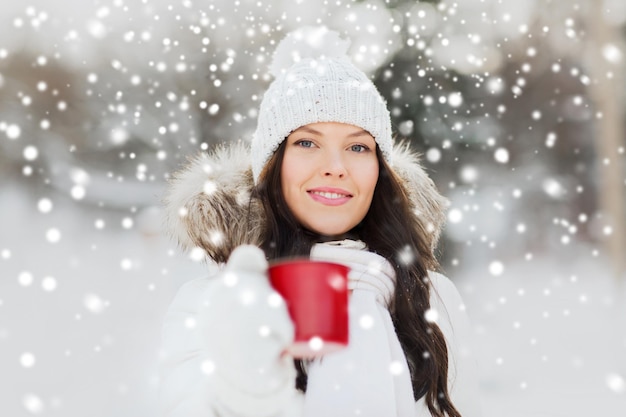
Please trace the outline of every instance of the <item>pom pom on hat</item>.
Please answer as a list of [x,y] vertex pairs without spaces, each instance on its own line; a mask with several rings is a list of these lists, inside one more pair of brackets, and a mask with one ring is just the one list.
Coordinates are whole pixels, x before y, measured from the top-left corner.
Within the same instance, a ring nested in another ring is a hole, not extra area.
[[251,153],[253,178],[257,184],[264,166],[278,147],[292,131],[304,125],[321,122],[339,122],[361,127],[373,136],[384,157],[391,163],[392,145],[390,116],[385,101],[367,75],[354,66],[347,55],[349,41],[341,39],[338,33],[323,27],[305,27],[288,34],[276,48],[270,68],[271,73],[276,77],[264,95],[260,106],[257,127],[252,140]]
[[277,78],[293,65],[307,58],[315,59],[324,58],[348,58],[347,52],[350,45],[350,41],[342,39],[337,32],[332,31],[325,27],[313,27],[307,26],[289,33],[279,44],[275,50],[273,55],[272,62],[269,67],[270,73]]

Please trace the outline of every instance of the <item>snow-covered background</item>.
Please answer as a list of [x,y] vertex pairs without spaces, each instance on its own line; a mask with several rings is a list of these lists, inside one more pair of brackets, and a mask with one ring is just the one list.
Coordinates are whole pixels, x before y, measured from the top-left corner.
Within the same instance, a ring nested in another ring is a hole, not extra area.
[[[586,20],[597,1],[476,0],[459,2],[375,1],[180,1],[150,0],[123,1],[33,0],[25,6],[11,1],[0,10],[0,416],[129,417],[157,415],[156,396],[160,322],[170,300],[182,282],[205,275],[208,267],[179,251],[160,229],[160,199],[168,174],[194,152],[224,140],[249,139],[259,100],[269,80],[266,69],[274,43],[286,32],[304,24],[325,24],[352,39],[351,55],[359,66],[370,73],[388,99],[399,135],[413,139],[436,183],[452,202],[441,250],[444,272],[458,284],[473,323],[485,416],[551,417],[626,414],[626,277],[617,273],[607,241],[622,232],[603,210],[602,189],[609,187],[602,167],[618,165],[615,159],[599,157],[597,125],[602,118],[589,90],[597,82],[592,51],[599,48],[605,67],[599,74],[620,84],[626,9],[620,0],[601,1],[604,24],[619,36],[594,48],[590,37],[594,30]],[[609,194],[623,197],[624,174]],[[612,151],[623,160],[624,138]]]

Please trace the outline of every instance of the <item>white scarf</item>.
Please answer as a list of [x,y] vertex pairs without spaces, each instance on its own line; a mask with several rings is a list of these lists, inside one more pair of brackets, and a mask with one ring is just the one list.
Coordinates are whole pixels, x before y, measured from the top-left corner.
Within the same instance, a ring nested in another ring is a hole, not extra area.
[[406,359],[395,331],[387,307],[393,295],[395,284],[395,271],[385,258],[366,250],[364,243],[347,240],[315,245],[311,252],[311,259],[339,263],[351,268],[349,275],[349,287],[352,291],[349,302],[349,343],[347,347],[312,362],[308,369],[308,383],[304,407],[304,417],[344,417],[349,416],[372,417],[414,417],[416,411],[409,371]]

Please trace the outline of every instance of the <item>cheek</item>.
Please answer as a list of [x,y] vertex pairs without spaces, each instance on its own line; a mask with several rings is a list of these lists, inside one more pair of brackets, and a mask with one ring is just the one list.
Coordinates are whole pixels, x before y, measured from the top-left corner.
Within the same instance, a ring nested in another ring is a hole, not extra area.
[[286,153],[281,168],[281,184],[283,192],[283,196],[289,205],[294,195],[297,195],[297,192],[305,181],[306,177],[306,166],[303,162],[297,158],[289,157]]
[[308,180],[316,171],[316,160],[313,158],[301,155],[297,152],[290,152],[287,150],[284,156],[281,167],[281,181],[283,186],[299,186]]
[[294,165],[292,157],[290,159],[286,153],[281,167],[281,183],[283,190],[287,190],[293,181],[294,171]]
[[373,193],[377,183],[379,174],[379,168],[377,162],[365,165],[361,165],[355,173],[355,178],[357,181],[360,189],[362,193],[367,194],[373,195]]

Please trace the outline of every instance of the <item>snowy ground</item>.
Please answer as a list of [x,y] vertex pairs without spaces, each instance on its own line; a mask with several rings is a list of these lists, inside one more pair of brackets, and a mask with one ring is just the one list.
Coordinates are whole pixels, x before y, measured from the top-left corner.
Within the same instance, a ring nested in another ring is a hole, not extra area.
[[626,310],[624,292],[609,275],[600,260],[593,261],[582,254],[575,255],[566,262],[549,259],[536,260],[508,266],[502,275],[494,276],[486,272],[487,268],[460,270],[456,282],[464,297],[476,331],[475,340],[483,390],[485,416],[532,417],[560,417],[608,415],[626,415]]
[[[204,267],[181,255],[171,243],[155,232],[156,224],[149,211],[140,216],[94,208],[86,211],[55,194],[29,193],[7,182],[0,184],[0,396],[0,416],[129,417],[158,415],[155,404],[160,321],[167,305],[179,285],[204,273]],[[586,255],[589,251],[573,247],[570,260],[544,259],[507,264],[502,275],[493,276],[484,265],[464,266],[448,271],[463,294],[476,331],[477,360],[480,366],[485,417],[563,417],[601,415],[626,415],[626,312],[624,291],[619,291],[599,259]],[[40,199],[48,197],[53,205],[48,213],[44,204],[39,208]],[[135,218],[132,227],[125,218]]]

